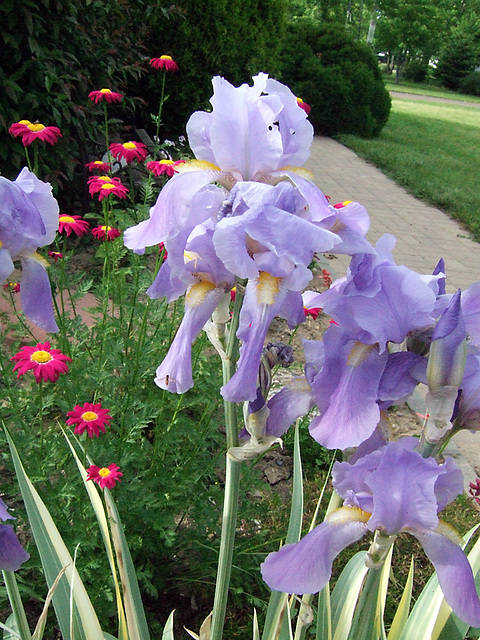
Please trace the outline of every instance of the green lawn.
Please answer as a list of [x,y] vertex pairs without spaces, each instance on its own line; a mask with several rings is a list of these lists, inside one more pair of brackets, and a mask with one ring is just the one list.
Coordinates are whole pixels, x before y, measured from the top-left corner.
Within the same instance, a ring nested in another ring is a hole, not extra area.
[[465,224],[476,240],[480,241],[480,108],[405,99],[393,99],[392,110],[389,121],[378,138],[368,140],[349,135],[341,135],[340,141],[361,156],[374,164],[413,194],[437,206]]
[[397,84],[389,76],[385,76],[384,79],[386,88],[391,91],[406,93],[451,99],[466,102],[464,101],[478,103],[480,102],[480,97],[458,93],[429,84],[403,81]]

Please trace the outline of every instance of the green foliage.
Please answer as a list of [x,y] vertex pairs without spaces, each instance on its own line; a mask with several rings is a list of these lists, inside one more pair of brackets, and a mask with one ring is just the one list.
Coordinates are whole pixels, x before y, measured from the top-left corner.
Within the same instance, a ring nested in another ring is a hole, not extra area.
[[[208,100],[211,95],[211,77],[218,74],[237,85],[251,80],[251,76],[261,71],[275,75],[278,70],[278,54],[282,43],[285,25],[285,0],[270,0],[259,3],[255,0],[246,0],[240,3],[233,3],[226,0],[184,0],[181,4],[182,9],[167,22],[156,11],[152,11],[149,20],[149,35],[146,43],[149,53],[156,56],[166,53],[172,56],[179,65],[179,73],[167,80],[167,90],[171,98],[164,112],[165,132],[183,134],[186,122],[192,111],[208,107]],[[148,100],[152,93],[157,94],[162,81],[160,72],[150,76],[149,92],[141,94]]]
[[410,80],[414,82],[419,83],[425,82],[427,76],[428,70],[428,65],[421,61],[417,60],[413,60],[408,63],[404,70],[403,77],[406,81]]
[[446,41],[443,49],[440,55],[435,73],[436,76],[445,87],[452,90],[460,90],[461,81],[471,73],[480,61],[480,22],[476,16],[466,16],[452,31],[450,38]]
[[459,90],[463,93],[469,95],[480,96],[480,73],[476,72],[472,72],[460,80],[459,86]]
[[299,96],[312,107],[310,118],[317,134],[334,135],[341,133],[353,133],[367,137],[378,135],[388,119],[390,108],[390,97],[385,88],[375,57],[369,48],[360,43],[353,41],[343,29],[337,26],[322,27],[308,20],[299,20],[290,26],[284,50],[282,54],[282,80]]

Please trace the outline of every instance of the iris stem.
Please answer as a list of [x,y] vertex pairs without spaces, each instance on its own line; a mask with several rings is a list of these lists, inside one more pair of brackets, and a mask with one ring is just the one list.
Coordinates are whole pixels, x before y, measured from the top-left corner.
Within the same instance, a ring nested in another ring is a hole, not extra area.
[[[227,445],[226,466],[226,477],[222,523],[220,547],[210,640],[222,640],[230,580],[235,538],[237,511],[240,481],[241,462],[231,459],[227,450],[238,445],[237,404],[224,400],[224,407]],[[227,357],[222,359],[223,377],[223,383],[226,384],[231,378],[234,372],[238,351],[238,341],[236,334],[243,297],[239,286],[237,286],[234,309],[230,326],[230,332],[226,352]]]
[[30,631],[25,612],[19,591],[14,571],[2,571],[2,573],[10,604],[18,626],[18,631],[22,640],[31,640],[32,636]]

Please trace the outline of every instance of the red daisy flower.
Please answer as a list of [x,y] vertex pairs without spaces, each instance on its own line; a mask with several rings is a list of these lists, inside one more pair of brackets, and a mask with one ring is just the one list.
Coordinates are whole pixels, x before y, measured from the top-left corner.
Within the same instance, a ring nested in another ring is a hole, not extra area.
[[87,480],[92,480],[98,484],[102,488],[112,489],[115,485],[117,481],[120,482],[120,477],[124,476],[119,470],[120,468],[115,464],[111,464],[107,467],[101,468],[95,465],[91,465],[87,470]]
[[119,160],[123,158],[129,163],[136,159],[140,162],[144,161],[148,154],[148,150],[144,144],[140,142],[129,141],[125,143],[114,143],[110,145],[110,150],[115,159]]
[[105,240],[110,241],[120,236],[121,232],[117,229],[110,226],[104,226],[100,226],[92,229],[92,234],[97,238],[101,240]]
[[311,110],[311,106],[304,102],[301,98],[297,97],[297,102],[299,107],[300,106],[309,116],[309,114]]
[[55,262],[59,261],[57,260],[63,258],[63,254],[61,252],[53,251],[48,251],[48,256],[54,259]]
[[107,88],[102,88],[101,90],[93,91],[89,93],[88,97],[97,104],[101,101],[104,100],[109,103],[118,103],[122,102],[123,94],[118,93],[114,92]]
[[344,207],[351,203],[353,201],[343,201],[345,202],[340,202],[333,205],[334,208],[339,209]]
[[151,59],[150,62],[151,67],[157,69],[164,69],[167,71],[176,72],[179,68],[176,62],[172,58],[171,56],[167,55],[163,55],[160,57]]
[[37,343],[35,347],[23,346],[21,350],[10,359],[17,362],[12,371],[18,370],[18,378],[23,375],[29,370],[33,370],[36,382],[39,383],[43,380],[47,381],[56,382],[59,377],[60,373],[68,373],[68,368],[66,361],[73,361],[58,349],[52,349],[48,341],[44,343]]
[[53,145],[58,141],[58,138],[62,136],[59,128],[54,126],[46,126],[40,123],[32,123],[27,120],[22,120],[17,123],[12,124],[8,131],[16,137],[21,137],[22,144],[26,147],[30,145],[37,138]]
[[72,232],[79,236],[84,235],[88,231],[89,227],[89,223],[81,218],[80,216],[75,215],[71,215],[60,214],[59,219],[59,233],[65,231],[68,237]]
[[102,160],[96,160],[86,164],[85,167],[91,172],[98,170],[105,172],[111,170],[111,163],[100,161]]
[[109,421],[112,420],[108,409],[103,409],[101,404],[94,404],[86,402],[83,406],[75,405],[74,409],[67,413],[68,418],[65,423],[70,426],[75,425],[74,433],[79,435],[83,434],[86,429],[89,438],[98,437],[100,432],[105,433],[105,425],[109,425]]
[[148,170],[152,172],[158,178],[160,175],[165,174],[170,177],[171,177],[178,171],[175,167],[186,162],[183,160],[174,161],[169,159],[163,159],[161,160],[148,162],[146,166]]
[[16,282],[11,282],[3,285],[4,290],[9,290],[13,293],[17,293],[20,292],[20,284]]
[[[98,198],[100,202],[103,198],[112,194],[118,196],[116,197],[125,198],[129,190],[119,181],[106,182],[100,183],[95,188],[95,192],[99,194]],[[91,189],[93,186],[91,184]]]

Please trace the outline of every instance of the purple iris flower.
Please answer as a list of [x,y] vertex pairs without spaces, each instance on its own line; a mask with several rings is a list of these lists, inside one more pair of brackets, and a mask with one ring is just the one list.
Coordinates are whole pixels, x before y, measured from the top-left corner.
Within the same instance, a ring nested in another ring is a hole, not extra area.
[[443,276],[421,276],[404,266],[397,266],[391,255],[395,242],[394,236],[386,234],[378,241],[374,252],[355,255],[352,259],[346,278],[338,280],[326,291],[319,296],[319,303],[325,312],[354,337],[365,344],[379,344],[381,353],[385,350],[387,342],[402,343],[409,332],[418,329],[433,325],[435,321],[434,311],[438,289],[437,281]]
[[307,172],[297,169],[308,159],[314,130],[290,89],[262,73],[253,78],[253,86],[243,85],[237,89],[221,77],[213,78],[214,95],[211,99],[213,110],[209,112],[195,112],[187,124],[189,142],[197,160],[183,164],[161,192],[157,201],[150,211],[150,218],[125,232],[125,246],[141,252],[145,247],[164,242],[184,229],[202,221],[192,203],[194,196],[214,183],[222,186],[214,188],[225,195],[240,181],[254,181],[275,185],[280,181],[287,181],[295,186],[307,202],[310,218],[317,221],[331,215],[324,195],[311,183]]
[[344,500],[344,506],[329,516],[298,543],[286,545],[268,556],[261,568],[264,580],[274,590],[290,593],[306,594],[319,592],[330,579],[333,561],[342,550],[368,533],[376,531],[385,538],[407,531],[419,540],[435,569],[446,600],[458,617],[474,627],[480,626],[480,604],[471,567],[462,549],[460,536],[439,520],[438,513],[463,490],[463,475],[451,458],[441,465],[431,458],[423,458],[414,448],[418,442],[415,438],[402,438],[364,456],[353,463],[335,463],[333,471],[334,488]]
[[[6,525],[0,524],[0,569],[6,571],[15,571],[19,569],[21,565],[29,559],[29,555],[20,544],[11,525]],[[4,521],[10,519],[16,519],[10,515],[4,502],[0,498],[0,520]]]
[[41,181],[25,167],[13,182],[0,176],[0,282],[4,282],[14,270],[14,260],[20,260],[22,265],[22,274],[20,295],[23,311],[34,324],[48,332],[57,332],[58,328],[53,314],[51,288],[46,270],[47,262],[36,252],[39,247],[50,244],[54,239],[59,223],[59,207],[51,192],[51,186]]
[[480,430],[480,347],[473,345],[468,345],[464,376],[461,385],[460,391],[457,397],[456,403],[453,415],[451,420],[455,427],[477,431]]
[[211,220],[203,224],[197,225],[187,238],[183,233],[171,239],[167,245],[168,256],[155,281],[148,291],[151,298],[166,296],[170,301],[185,293],[185,313],[180,326],[167,354],[156,373],[155,382],[159,387],[175,393],[183,393],[193,386],[191,359],[191,347],[192,343],[214,312],[224,297],[230,297],[230,290],[234,285],[235,277],[227,271],[214,252],[212,239],[213,231]]

